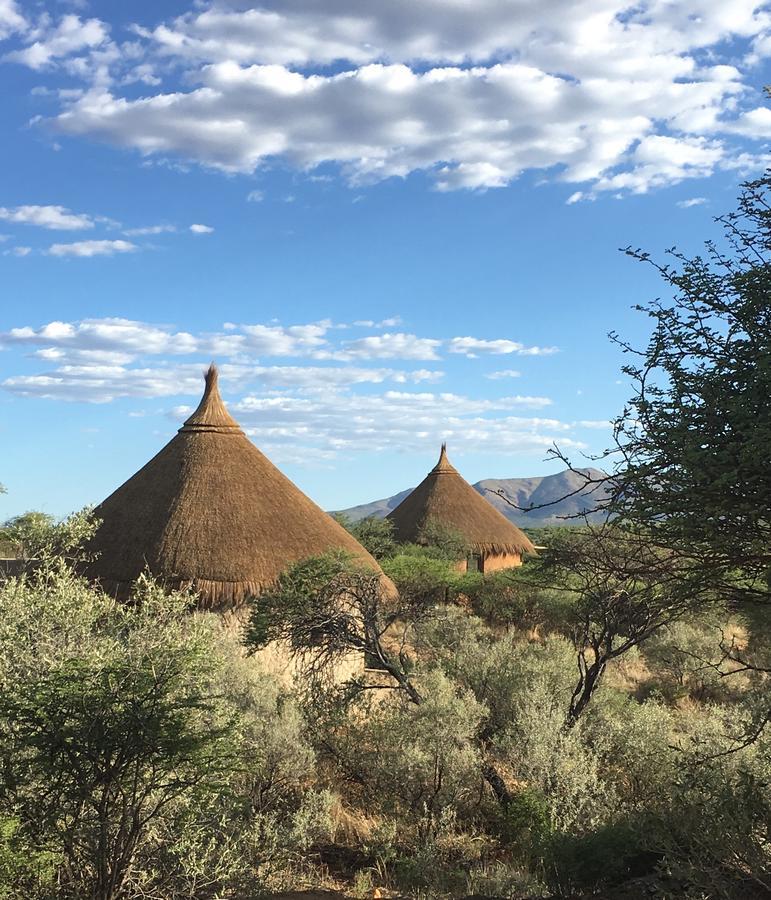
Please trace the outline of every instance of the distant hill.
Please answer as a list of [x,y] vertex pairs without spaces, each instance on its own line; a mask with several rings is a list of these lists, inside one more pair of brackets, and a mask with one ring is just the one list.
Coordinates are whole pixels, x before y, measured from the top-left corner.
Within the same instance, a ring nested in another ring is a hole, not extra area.
[[[548,525],[565,525],[581,523],[569,517],[579,516],[584,512],[588,512],[590,521],[596,521],[602,518],[603,514],[591,513],[602,494],[579,493],[574,496],[566,496],[583,487],[583,478],[576,472],[566,470],[557,474],[531,478],[483,479],[472,486],[507,518],[519,526],[542,527]],[[371,516],[385,517],[414,489],[410,488],[390,497],[338,511],[354,522]],[[556,501],[555,505],[525,513],[507,504],[504,499],[495,494],[499,490],[516,505],[522,507],[538,506]],[[587,468],[578,470],[593,477],[602,477],[603,473],[598,469]]]

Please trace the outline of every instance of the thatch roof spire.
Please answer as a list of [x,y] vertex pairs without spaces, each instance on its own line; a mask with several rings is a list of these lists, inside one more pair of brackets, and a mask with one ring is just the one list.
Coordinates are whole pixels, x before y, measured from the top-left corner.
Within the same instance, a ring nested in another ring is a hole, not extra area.
[[444,526],[460,533],[466,540],[473,551],[482,554],[530,554],[536,551],[528,537],[476,491],[459,473],[450,462],[443,442],[438,463],[420,484],[386,517],[393,523],[396,539],[405,542],[417,542],[422,540],[425,527],[431,522]]
[[211,431],[226,432],[233,431],[241,433],[241,428],[227,410],[221,397],[218,385],[218,370],[215,364],[211,363],[205,374],[205,388],[203,396],[197,408],[185,422],[180,431]]
[[[218,390],[216,366],[211,365],[206,374],[206,387],[199,405],[171,441],[158,454],[95,509],[95,516],[102,522],[88,548],[97,557],[87,572],[114,595],[127,596],[135,579],[147,569],[168,587],[196,589],[204,607],[219,609],[236,608],[272,584],[286,567],[304,558],[333,550],[344,550],[366,566],[380,573],[378,563],[347,531],[309,499],[252,444],[225,407]],[[382,575],[387,591],[394,588]]]
[[441,449],[439,459],[432,471],[433,473],[458,474],[456,470],[449,461],[447,454],[447,445],[445,441],[441,445]]

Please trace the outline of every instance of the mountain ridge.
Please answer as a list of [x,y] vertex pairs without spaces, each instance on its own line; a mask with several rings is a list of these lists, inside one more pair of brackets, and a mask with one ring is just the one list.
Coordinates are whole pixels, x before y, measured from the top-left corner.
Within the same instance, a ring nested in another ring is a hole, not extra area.
[[[492,478],[479,480],[471,486],[486,499],[508,519],[520,527],[542,527],[546,525],[564,526],[583,521],[583,512],[587,513],[588,521],[600,521],[605,514],[591,511],[605,495],[604,491],[581,490],[585,483],[581,475],[588,475],[593,478],[602,477],[606,474],[600,470],[589,467],[573,471],[568,469],[552,475],[518,478]],[[384,518],[415,488],[409,488],[388,497],[336,511],[354,522],[372,516]],[[539,507],[527,512],[514,507]],[[512,502],[513,506],[499,495],[498,490]]]

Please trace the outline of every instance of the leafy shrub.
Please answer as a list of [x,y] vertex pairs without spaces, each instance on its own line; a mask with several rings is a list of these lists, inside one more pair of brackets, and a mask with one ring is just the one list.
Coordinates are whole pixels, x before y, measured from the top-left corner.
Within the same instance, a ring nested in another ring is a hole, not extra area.
[[460,689],[438,670],[420,676],[419,687],[424,700],[419,705],[408,701],[402,693],[394,692],[373,702],[369,696],[361,697],[325,736],[325,750],[332,758],[340,774],[358,785],[358,802],[372,812],[403,817],[405,827],[429,834],[446,810],[467,811],[478,802],[481,779],[481,761],[476,735],[485,710],[470,692]]
[[462,586],[462,574],[455,569],[450,561],[442,556],[438,556],[425,548],[417,547],[403,548],[393,556],[381,561],[382,568],[400,592],[426,604],[443,603],[453,600]]
[[375,559],[381,560],[391,556],[395,553],[397,545],[394,536],[392,522],[386,518],[371,516],[351,524],[344,525],[347,529]]
[[22,832],[19,818],[7,816],[0,818],[0,900],[23,900],[23,898],[35,898],[52,890],[59,861],[58,856],[54,852],[34,848]]
[[649,874],[655,871],[660,858],[657,854],[646,849],[643,842],[645,827],[643,823],[637,822],[634,826],[621,822],[612,822],[586,834],[572,834],[564,833],[552,836],[546,867],[546,880],[559,896],[570,896],[591,894],[602,888],[616,887],[631,878]]
[[671,700],[688,695],[696,700],[717,699],[725,696],[721,677],[717,667],[723,657],[719,646],[723,630],[715,623],[690,620],[675,622],[661,630],[646,643],[644,651],[646,658],[658,676],[657,685],[662,694]]

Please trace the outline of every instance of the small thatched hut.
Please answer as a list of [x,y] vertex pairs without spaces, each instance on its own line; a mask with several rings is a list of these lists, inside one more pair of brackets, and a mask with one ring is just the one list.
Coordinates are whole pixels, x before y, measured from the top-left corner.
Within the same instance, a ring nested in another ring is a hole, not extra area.
[[199,405],[170,442],[157,455],[97,507],[94,514],[102,521],[88,549],[98,555],[88,571],[107,591],[119,597],[128,595],[133,581],[146,569],[169,588],[192,588],[199,594],[201,607],[221,611],[235,610],[272,583],[290,563],[334,549],[345,550],[379,573],[378,563],[351,535],[307,497],[253,445],[224,406],[217,385],[217,369],[211,365],[205,377],[205,391]]
[[521,565],[523,555],[535,553],[534,545],[523,532],[507,519],[465,481],[447,458],[446,444],[442,444],[439,461],[426,477],[387,517],[393,523],[395,537],[401,542],[423,542],[425,529],[432,523],[457,533],[465,539],[472,554],[470,559],[459,563],[464,568],[473,565],[482,573]]

